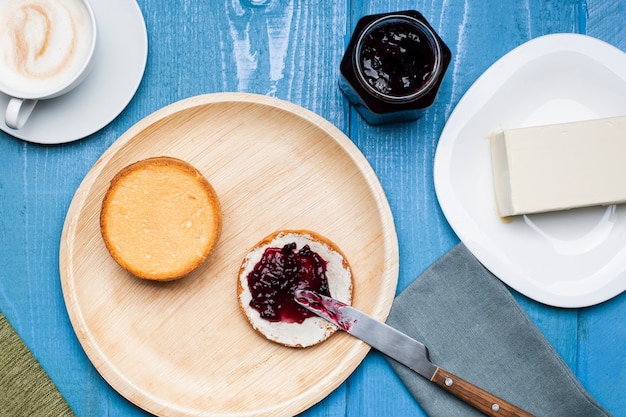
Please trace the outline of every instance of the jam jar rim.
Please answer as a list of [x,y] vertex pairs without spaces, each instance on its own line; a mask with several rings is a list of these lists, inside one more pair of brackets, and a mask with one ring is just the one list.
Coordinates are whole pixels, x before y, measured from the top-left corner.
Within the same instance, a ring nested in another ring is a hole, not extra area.
[[[392,103],[397,103],[410,102],[420,98],[428,93],[437,82],[437,78],[441,71],[442,61],[442,49],[433,30],[426,24],[415,17],[403,14],[387,14],[369,23],[361,32],[355,44],[355,50],[353,56],[353,64],[356,70],[356,77],[359,83],[368,92],[382,100]],[[430,45],[434,50],[435,59],[432,72],[426,83],[417,91],[411,94],[401,96],[385,94],[372,87],[367,81],[364,76],[360,60],[361,50],[365,37],[378,27],[388,21],[408,21],[419,28],[427,37]]]

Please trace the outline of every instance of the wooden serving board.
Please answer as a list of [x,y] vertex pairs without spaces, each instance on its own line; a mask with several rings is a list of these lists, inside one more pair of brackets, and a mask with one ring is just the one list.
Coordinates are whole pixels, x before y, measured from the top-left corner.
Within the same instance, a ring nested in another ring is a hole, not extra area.
[[[380,183],[363,155],[343,133],[322,118],[303,108],[269,97],[238,93],[222,93],[194,97],[172,104],[143,119],[120,137],[102,156],[82,182],[71,203],[64,226],[60,250],[60,271],[64,298],[75,333],[93,364],[113,388],[137,405],[157,415],[178,416],[273,416],[297,414],[324,398],[353,372],[370,348],[345,333],[338,333],[320,345],[304,349],[287,348],[268,341],[251,328],[237,306],[237,274],[246,251],[267,235],[279,229],[310,229],[334,241],[347,256],[354,273],[354,306],[384,321],[394,298],[398,275],[398,245],[392,215]],[[224,216],[223,234],[214,252],[198,270],[180,280],[163,283],[140,280],[122,270],[108,254],[99,231],[100,207],[111,178],[122,168],[138,160],[162,155],[184,159],[203,172],[219,194]]]

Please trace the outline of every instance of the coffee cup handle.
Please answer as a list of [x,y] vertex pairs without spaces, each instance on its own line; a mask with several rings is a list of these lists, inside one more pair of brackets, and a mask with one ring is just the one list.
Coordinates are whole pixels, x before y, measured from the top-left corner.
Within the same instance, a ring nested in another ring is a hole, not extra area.
[[23,99],[12,97],[8,103],[5,115],[5,122],[8,127],[15,130],[21,129],[24,125],[32,112],[37,102],[37,99]]

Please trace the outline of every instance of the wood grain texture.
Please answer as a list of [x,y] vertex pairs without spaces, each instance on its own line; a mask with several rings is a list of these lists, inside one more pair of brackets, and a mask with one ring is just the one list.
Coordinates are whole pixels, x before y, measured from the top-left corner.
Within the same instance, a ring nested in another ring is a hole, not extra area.
[[[142,120],[119,139],[99,159],[80,186],[69,209],[62,236],[60,265],[63,293],[72,323],[81,343],[92,362],[109,383],[132,402],[158,415],[179,416],[221,415],[226,416],[267,416],[292,415],[318,402],[348,377],[367,353],[370,347],[341,332],[324,343],[307,349],[294,349],[271,343],[254,331],[239,310],[236,290],[239,271],[246,252],[262,238],[280,229],[311,229],[336,243],[351,265],[355,306],[384,321],[395,293],[398,270],[398,246],[391,212],[376,176],[353,143],[334,126],[309,111],[286,102],[258,95],[226,93],[203,95],[177,102]],[[180,280],[162,283],[139,280],[127,273],[109,256],[100,233],[100,209],[111,180],[121,169],[135,162],[157,156],[170,156],[189,162],[209,180],[220,198],[223,220],[222,236],[212,254],[202,266]]]
[[517,417],[533,417],[533,415],[498,397],[470,383],[448,371],[438,368],[432,378],[433,382],[483,413],[488,416]]
[[[576,355],[577,357],[576,374],[591,394],[615,416],[626,416],[626,398],[623,387],[626,375],[626,292],[594,308],[578,310]],[[626,3],[596,0],[587,0],[582,4],[584,12],[585,33],[603,40],[626,52]]]
[[[476,0],[412,1],[400,0],[319,2],[310,0],[271,1],[272,7],[252,7],[252,0],[194,1],[137,0],[146,20],[149,40],[148,63],[141,86],[125,111],[104,129],[79,142],[58,146],[41,146],[24,143],[0,131],[1,164],[0,193],[0,308],[51,376],[78,416],[140,416],[148,414],[124,399],[103,380],[84,353],[71,326],[62,297],[58,256],[63,222],[75,191],[96,161],[111,144],[138,121],[162,107],[194,95],[225,91],[240,91],[273,95],[315,111],[349,136],[365,155],[381,182],[392,209],[400,247],[399,292],[458,241],[440,211],[432,183],[432,164],[437,141],[449,114],[477,77],[502,55],[527,40],[552,32],[578,32],[596,36],[626,51],[626,8],[623,1],[605,0]],[[414,8],[422,12],[452,50],[453,60],[435,104],[419,122],[373,128],[364,124],[336,87],[340,60],[355,22],[364,14]],[[626,415],[626,294],[592,308],[569,310],[550,308],[516,294],[518,301],[595,398],[615,416]],[[343,385],[301,415],[312,417],[404,415],[426,416],[378,352],[371,352]]]

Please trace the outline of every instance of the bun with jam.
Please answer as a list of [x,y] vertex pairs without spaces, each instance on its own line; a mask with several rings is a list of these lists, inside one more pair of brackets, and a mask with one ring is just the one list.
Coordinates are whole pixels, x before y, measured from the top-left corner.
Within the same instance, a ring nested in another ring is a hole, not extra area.
[[337,330],[336,326],[317,316],[297,304],[294,299],[294,291],[298,289],[309,289],[334,298],[351,305],[353,288],[351,268],[345,256],[334,243],[319,234],[305,230],[285,230],[273,233],[255,245],[246,255],[240,269],[238,283],[238,298],[240,309],[252,328],[269,340],[289,347],[308,347],[324,341]]

